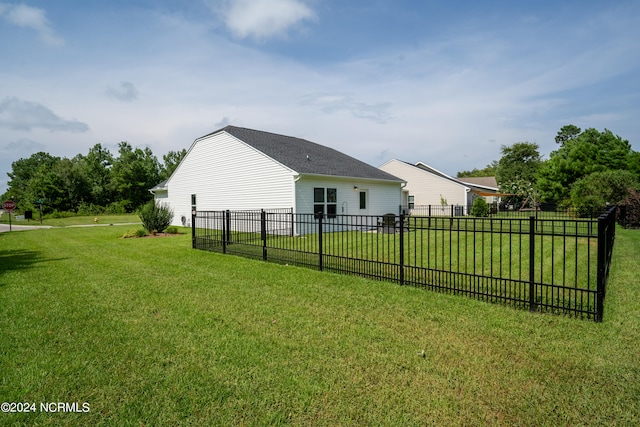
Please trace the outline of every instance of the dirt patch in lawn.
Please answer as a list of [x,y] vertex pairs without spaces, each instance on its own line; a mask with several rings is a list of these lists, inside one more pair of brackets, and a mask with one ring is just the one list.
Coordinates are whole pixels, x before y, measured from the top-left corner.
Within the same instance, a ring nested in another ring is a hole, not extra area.
[[145,238],[160,238],[167,237],[180,236],[185,234],[183,233],[159,233],[142,235],[138,235],[134,232],[129,232],[124,235],[121,237],[126,239]]

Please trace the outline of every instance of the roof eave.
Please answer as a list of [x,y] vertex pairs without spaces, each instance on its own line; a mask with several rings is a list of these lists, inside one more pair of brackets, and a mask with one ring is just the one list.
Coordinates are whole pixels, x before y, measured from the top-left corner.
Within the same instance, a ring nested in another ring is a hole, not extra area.
[[496,187],[482,185],[470,183],[462,181],[460,181],[462,184],[467,186],[484,189],[488,190],[497,191],[500,189]]
[[406,183],[406,181],[399,179],[389,179],[379,178],[365,177],[351,176],[331,175],[327,174],[307,173],[300,173],[299,175],[302,177],[307,176],[312,177],[331,178],[347,180],[353,180],[373,182],[378,182],[397,183],[399,184]]

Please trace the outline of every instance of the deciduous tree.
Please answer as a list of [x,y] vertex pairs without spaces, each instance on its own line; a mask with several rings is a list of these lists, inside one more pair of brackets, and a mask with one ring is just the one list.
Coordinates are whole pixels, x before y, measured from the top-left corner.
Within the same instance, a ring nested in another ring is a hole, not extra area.
[[517,180],[523,180],[529,182],[535,182],[536,174],[542,163],[541,157],[538,144],[527,142],[519,142],[509,146],[501,146],[502,156],[498,163],[497,172],[496,176],[499,183],[516,181]]
[[27,158],[22,158],[12,163],[12,170],[7,174],[9,178],[7,194],[11,196],[20,209],[32,209],[35,201],[33,191],[39,184],[35,182],[30,184],[30,181],[40,174],[42,171],[51,170],[60,158],[44,152],[37,152]]
[[595,129],[589,128],[574,138],[565,140],[559,149],[551,153],[549,158],[541,168],[538,177],[538,187],[544,200],[551,202],[558,202],[569,199],[571,186],[579,179],[594,173],[609,170],[629,170],[632,164],[634,155],[629,142],[607,130],[600,132]]
[[114,160],[114,164],[112,168],[112,188],[118,200],[127,211],[130,211],[150,200],[152,197],[148,190],[159,182],[160,170],[159,164],[156,158],[148,147],[143,150],[139,148],[134,149],[127,141],[119,143],[119,154],[118,158]]
[[562,127],[555,138],[556,143],[562,145],[566,142],[575,138],[580,134],[581,130],[579,127],[570,124]]
[[80,164],[80,168],[87,180],[88,189],[90,194],[87,203],[102,206],[106,206],[114,201],[114,196],[111,190],[111,181],[112,179],[111,170],[114,160],[113,156],[108,149],[102,146],[99,142],[91,148],[86,156],[79,156],[78,160]]
[[537,200],[536,183],[536,179],[537,173],[543,163],[537,143],[523,142],[519,142],[509,146],[502,146],[502,156],[498,164],[497,172],[496,176],[501,192],[513,194],[511,198],[505,198],[505,201],[514,202],[522,202],[527,201],[532,204]]
[[179,164],[186,155],[187,151],[183,149],[179,151],[170,151],[165,155],[163,155],[164,164],[161,166],[160,180],[167,180],[173,173]]
[[608,171],[595,172],[585,177],[578,180],[573,184],[570,194],[572,205],[577,208],[580,213],[584,215],[601,213],[607,205],[623,203],[625,199],[629,197],[631,191],[640,189],[640,183],[633,172],[622,170],[606,170]]
[[498,165],[498,161],[494,160],[492,163],[486,166],[482,169],[475,168],[469,171],[461,171],[457,173],[457,178],[472,177],[495,177],[497,171]]

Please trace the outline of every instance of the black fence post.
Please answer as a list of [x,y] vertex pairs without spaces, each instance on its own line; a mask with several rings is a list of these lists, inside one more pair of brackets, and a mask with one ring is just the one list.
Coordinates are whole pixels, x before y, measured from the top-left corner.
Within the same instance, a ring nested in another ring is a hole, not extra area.
[[192,240],[192,248],[196,250],[196,223],[195,225],[196,221],[197,214],[195,210],[192,210],[191,215]]
[[[527,233],[526,216],[504,220],[489,220],[489,228],[482,225],[486,220],[472,217],[440,218],[435,204],[432,230],[427,228],[423,217],[412,219],[405,211],[392,217],[346,215],[335,221],[339,227],[332,226],[333,218],[328,223],[328,270],[340,271],[391,280],[402,286],[416,284],[472,295],[480,298],[509,300],[529,311],[563,311],[567,313],[584,314],[598,322],[602,321],[616,228],[616,207],[610,207],[605,215],[587,222],[594,234],[589,234],[590,243],[597,237],[596,272],[596,283],[586,287],[575,285],[576,292],[561,295],[544,290],[555,281],[542,276],[549,268],[542,253],[549,235],[580,238],[586,231],[584,220],[562,220],[561,225],[546,226],[552,221],[545,220],[543,214],[529,213],[529,229]],[[324,271],[324,213],[297,214],[287,208],[276,212],[263,209],[248,211],[191,211],[192,248],[228,252],[228,247],[237,248],[239,252],[251,257],[257,256],[262,245],[262,259],[313,267],[313,259],[317,256],[318,271]],[[494,248],[489,254],[482,249],[486,241],[483,233],[511,233],[507,240],[500,238],[501,246],[509,245],[499,259],[500,271],[494,273]],[[453,279],[460,276],[454,269],[454,263],[461,261],[473,268],[459,286]],[[412,252],[417,240],[424,241],[425,260],[415,265]],[[285,237],[288,233],[285,229],[289,222],[287,215],[291,215],[292,229],[298,228],[295,234],[305,236],[293,242]],[[490,289],[480,288],[485,284],[504,283],[513,278],[518,292],[509,286],[494,286]],[[489,277],[478,268],[485,264],[485,260],[491,260]],[[529,278],[526,273],[527,234],[529,234]],[[469,237],[455,238],[452,233],[457,230],[469,233]],[[593,245],[587,244],[590,248],[586,258],[593,265]],[[365,251],[351,250],[351,243],[364,246]],[[354,240],[344,231],[361,231]],[[541,239],[541,257],[537,256],[537,238]],[[256,227],[260,217],[260,244],[257,238]],[[386,268],[395,269],[396,275],[389,276]],[[575,298],[579,292],[587,292],[589,296]],[[562,244],[565,260],[567,257],[567,244]],[[443,260],[442,265],[432,263],[430,259]],[[503,270],[507,262],[513,263],[514,267]],[[313,230],[318,233],[317,242],[313,242]],[[386,236],[365,233],[375,231]],[[454,248],[454,240],[463,247]],[[448,269],[444,262],[448,251]],[[467,248],[477,248],[467,254]],[[587,276],[594,279],[592,270]],[[448,231],[448,249],[445,240]]]
[[223,253],[226,254],[227,244],[227,213],[230,211],[223,211],[221,212],[222,216],[222,239]]
[[535,292],[535,232],[536,222],[534,216],[530,216],[529,223],[529,311],[536,311]]
[[319,271],[323,271],[323,228],[322,224],[323,216],[321,213],[319,216],[318,214],[318,244],[319,266]]
[[399,219],[400,229],[399,244],[400,248],[399,259],[399,273],[400,285],[404,285],[404,266],[405,262],[404,257],[404,238],[405,222],[404,224],[405,219],[405,215],[400,213]]
[[598,237],[597,272],[597,285],[596,308],[595,322],[602,322],[603,317],[605,286],[606,276],[607,238],[605,218],[609,219],[607,214],[607,218],[602,216],[598,218]]
[[624,228],[626,228],[627,224],[626,223],[626,217],[627,205],[620,205],[622,206],[618,206],[618,223]]
[[267,254],[266,223],[266,213],[264,209],[263,210],[262,208],[261,213],[260,221],[261,227],[262,253],[264,254],[262,255],[263,261],[267,261]]
[[291,222],[290,237],[294,237],[294,211],[292,206],[290,214]]
[[229,210],[225,210],[225,222],[226,232],[224,235],[224,240],[225,240],[227,244],[231,243],[231,214]]

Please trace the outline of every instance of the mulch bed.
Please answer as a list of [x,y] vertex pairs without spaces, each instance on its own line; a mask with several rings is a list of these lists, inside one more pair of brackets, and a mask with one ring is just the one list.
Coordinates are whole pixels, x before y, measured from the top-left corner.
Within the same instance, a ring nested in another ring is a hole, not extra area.
[[182,234],[178,233],[172,233],[174,234],[166,233],[157,233],[153,234],[149,234],[143,237],[144,238],[151,238],[166,237],[179,236]]
[[183,233],[157,233],[155,234],[149,234],[144,236],[128,235],[122,237],[127,239],[131,238],[159,238],[166,237],[179,236],[185,234]]

